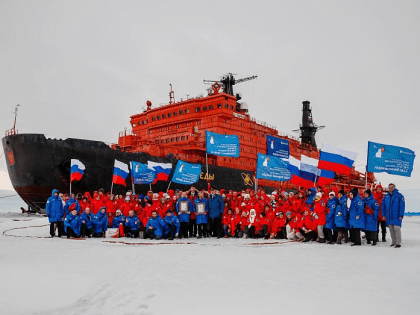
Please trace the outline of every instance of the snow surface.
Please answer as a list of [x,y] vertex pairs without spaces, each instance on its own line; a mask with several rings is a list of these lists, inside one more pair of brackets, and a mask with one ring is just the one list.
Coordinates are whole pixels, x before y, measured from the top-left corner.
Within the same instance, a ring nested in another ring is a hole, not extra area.
[[[0,314],[216,314],[271,314],[275,313],[342,314],[412,314],[419,307],[418,296],[420,285],[419,261],[420,255],[420,217],[405,218],[403,224],[403,245],[401,249],[389,248],[390,241],[374,246],[328,245],[324,244],[235,239],[190,239],[171,242],[146,240],[108,239],[68,240],[48,237],[48,220],[42,216],[13,213],[2,213],[0,220]],[[261,242],[266,245],[250,245]],[[136,244],[128,245],[121,242]]]

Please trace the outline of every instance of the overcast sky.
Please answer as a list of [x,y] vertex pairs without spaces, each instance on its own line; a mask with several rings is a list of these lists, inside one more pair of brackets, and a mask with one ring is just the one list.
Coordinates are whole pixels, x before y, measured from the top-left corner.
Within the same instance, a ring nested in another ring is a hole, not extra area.
[[[363,171],[366,163],[367,141],[372,141],[407,147],[420,154],[420,1],[200,1],[48,1],[34,1],[0,0],[0,126],[2,131],[12,127],[14,106],[19,103],[18,129],[20,133],[43,133],[51,137],[92,139],[111,143],[117,141],[118,132],[129,126],[129,116],[140,112],[146,101],[151,100],[154,106],[168,102],[169,82],[173,85],[176,100],[206,93],[202,79],[218,79],[226,72],[237,73],[237,78],[258,75],[258,79],[235,85],[235,92],[241,92],[250,109],[250,115],[274,125],[282,132],[291,134],[300,125],[302,100],[310,100],[315,123],[327,126],[317,134],[317,144],[326,143],[360,153],[355,165]],[[378,180],[385,184],[393,181],[400,189],[420,188],[420,174],[417,157],[411,178],[377,174]],[[0,189],[11,188],[4,157],[0,158]]]

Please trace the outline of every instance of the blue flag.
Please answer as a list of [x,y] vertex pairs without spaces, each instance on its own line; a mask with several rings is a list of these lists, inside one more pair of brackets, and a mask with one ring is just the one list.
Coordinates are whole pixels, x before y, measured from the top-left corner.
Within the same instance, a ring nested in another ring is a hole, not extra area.
[[197,164],[193,164],[178,160],[175,170],[172,177],[172,182],[180,184],[190,185],[197,182],[199,178],[201,171],[201,165]]
[[277,181],[287,181],[291,179],[292,175],[288,168],[288,162],[286,162],[277,157],[273,156],[265,155],[258,152],[257,163],[257,168],[256,177],[259,179],[265,179]]
[[220,156],[239,157],[239,140],[238,136],[234,135],[223,135],[207,131],[206,130],[206,147],[207,153]]
[[268,155],[272,155],[283,159],[288,159],[290,154],[289,145],[289,141],[284,139],[279,138],[269,135],[266,136],[267,148],[267,153]]
[[148,165],[140,163],[135,161],[131,161],[131,174],[133,181],[134,184],[147,184],[151,183],[155,180],[156,176],[156,172],[152,169],[148,167]]
[[410,177],[413,167],[415,156],[415,152],[411,150],[406,148],[389,145],[379,144],[381,143],[368,142],[367,171],[368,172],[375,172],[373,173],[384,172],[390,174]]

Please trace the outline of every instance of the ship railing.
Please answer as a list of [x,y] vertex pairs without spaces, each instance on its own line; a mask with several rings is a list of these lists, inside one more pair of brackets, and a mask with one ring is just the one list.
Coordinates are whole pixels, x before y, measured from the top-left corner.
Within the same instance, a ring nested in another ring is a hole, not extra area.
[[286,138],[292,139],[298,141],[299,139],[298,137],[290,135],[291,134],[281,133],[281,132],[277,135],[283,137],[288,137]]
[[261,125],[268,128],[272,129],[277,130],[277,127],[266,122],[261,121],[253,117],[250,117],[250,120],[257,123],[259,125]]
[[133,135],[136,136],[136,134],[131,130],[127,130],[119,132],[119,136],[120,138],[125,136],[129,136]]
[[18,134],[18,130],[17,130],[13,128],[9,129],[5,131],[5,136],[8,136]]

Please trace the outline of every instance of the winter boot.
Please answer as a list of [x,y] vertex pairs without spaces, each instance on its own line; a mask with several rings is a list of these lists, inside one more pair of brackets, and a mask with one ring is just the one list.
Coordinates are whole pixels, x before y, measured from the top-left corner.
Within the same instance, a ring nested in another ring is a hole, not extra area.
[[325,238],[320,238],[319,241],[319,243],[325,243],[326,242]]
[[344,234],[345,243],[348,243],[349,241],[348,233],[347,232],[345,233]]
[[343,233],[342,232],[338,232],[338,234],[336,244],[343,244],[341,242],[343,235]]
[[376,240],[372,242],[372,246],[376,246],[377,245],[377,241]]
[[382,236],[382,242],[386,242],[386,232],[384,233],[383,231]]

